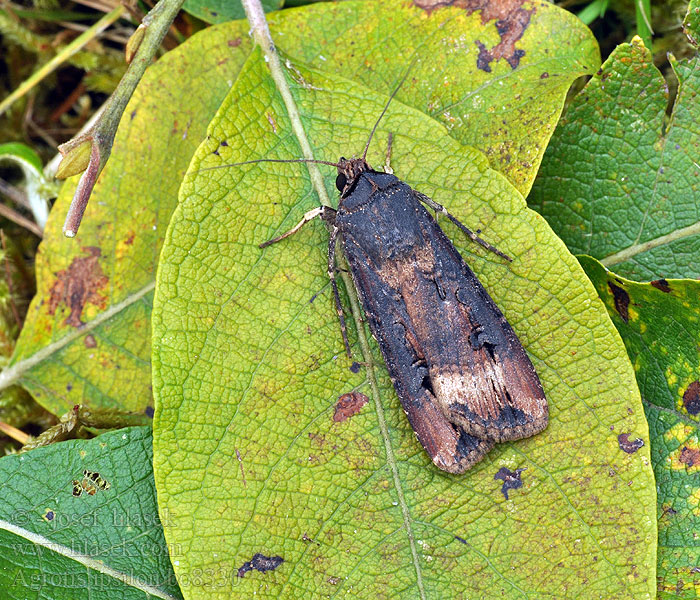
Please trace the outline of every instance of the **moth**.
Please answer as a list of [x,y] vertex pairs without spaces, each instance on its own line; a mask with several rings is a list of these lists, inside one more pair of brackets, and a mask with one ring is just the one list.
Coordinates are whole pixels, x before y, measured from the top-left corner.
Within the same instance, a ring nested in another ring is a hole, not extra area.
[[346,350],[351,355],[336,277],[336,244],[340,241],[372,334],[376,338],[399,399],[419,442],[439,469],[452,473],[462,473],[484,457],[494,444],[531,436],[547,428],[548,404],[535,369],[509,323],[424,205],[447,217],[472,240],[505,259],[511,259],[463,225],[442,206],[391,174],[373,169],[365,159],[374,132],[401,84],[392,93],[373,129],[361,158],[341,159],[337,163],[303,159],[270,162],[316,162],[337,167],[336,186],[340,194],[337,210],[323,205],[308,212],[293,229],[260,245],[262,249],[297,232],[306,223],[319,216],[329,225],[328,270]]

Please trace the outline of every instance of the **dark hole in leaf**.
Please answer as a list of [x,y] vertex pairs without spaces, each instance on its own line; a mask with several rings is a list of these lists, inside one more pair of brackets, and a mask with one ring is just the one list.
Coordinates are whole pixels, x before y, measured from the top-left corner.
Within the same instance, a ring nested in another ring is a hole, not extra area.
[[522,487],[523,483],[521,479],[521,473],[526,469],[524,468],[516,469],[514,472],[505,467],[501,467],[494,477],[495,480],[502,480],[503,484],[501,490],[506,500],[509,500],[508,491],[512,489],[517,489]]
[[237,574],[238,577],[244,577],[249,571],[256,570],[264,573],[264,572],[277,569],[285,560],[279,556],[273,556],[269,557],[257,552],[251,560],[246,562],[238,569]]

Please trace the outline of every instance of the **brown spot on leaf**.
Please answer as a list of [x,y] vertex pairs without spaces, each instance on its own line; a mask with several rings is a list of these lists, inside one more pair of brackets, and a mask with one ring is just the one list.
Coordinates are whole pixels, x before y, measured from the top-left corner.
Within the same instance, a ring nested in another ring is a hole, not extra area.
[[479,52],[477,58],[477,68],[486,72],[491,72],[490,62],[492,61],[492,57],[490,56],[489,52],[483,43],[478,40],[477,39],[476,43],[479,49]]
[[630,300],[629,294],[622,288],[608,281],[608,285],[614,297],[614,302],[616,310],[625,323],[627,323],[629,319],[628,307]]
[[237,47],[241,45],[242,41],[240,37],[237,38],[232,40],[229,40],[228,42],[228,46],[231,47]]
[[700,381],[695,380],[691,383],[683,394],[683,404],[689,414],[695,416],[700,413]]
[[244,577],[244,575],[250,571],[255,570],[263,572],[274,570],[280,566],[284,561],[283,557],[277,556],[269,557],[259,553],[256,553],[251,560],[246,562],[238,569],[237,574],[238,577]]
[[679,457],[680,462],[690,467],[700,465],[700,450],[696,448],[689,448],[685,445],[681,450]]
[[549,73],[545,71],[546,72],[541,73],[540,78],[541,79],[545,79],[549,78]]
[[333,419],[336,422],[342,422],[358,413],[365,404],[369,401],[368,397],[361,393],[357,392],[350,392],[340,396],[336,404]]
[[505,467],[501,467],[494,477],[494,480],[501,480],[504,482],[502,486],[501,491],[507,501],[508,499],[508,491],[512,489],[517,489],[522,487],[521,473],[525,470],[524,468],[516,469],[514,472]]
[[629,440],[630,433],[622,433],[618,435],[618,444],[621,450],[629,454],[635,453],[637,451],[644,445],[644,441],[638,437],[634,440]]
[[487,72],[491,72],[490,62],[504,58],[514,70],[517,67],[521,58],[526,54],[524,50],[515,48],[515,44],[523,35],[529,24],[534,8],[528,10],[523,8],[524,0],[414,0],[414,5],[426,11],[430,14],[436,9],[447,6],[464,8],[469,16],[476,11],[481,11],[481,21],[484,25],[494,20],[501,41],[491,49],[487,49],[480,41],[476,41],[480,51],[477,60],[477,68]]
[[670,293],[671,289],[666,279],[658,279],[658,280],[652,281],[650,282],[652,286],[660,290],[665,293]]
[[92,334],[88,334],[84,339],[84,344],[86,348],[94,348],[97,346],[97,342]]
[[77,328],[85,324],[80,317],[87,302],[105,308],[106,298],[97,291],[108,283],[108,279],[103,273],[99,260],[102,251],[97,247],[84,247],[83,251],[87,252],[88,256],[74,258],[68,268],[60,271],[56,275],[56,279],[50,291],[48,314],[54,315],[59,305],[63,304],[70,309],[70,314],[63,323]]
[[332,585],[337,585],[340,583],[341,579],[340,577],[333,576],[329,576],[327,580],[328,583]]
[[326,445],[326,436],[323,434],[311,432],[307,434],[310,440],[310,441],[320,448]]

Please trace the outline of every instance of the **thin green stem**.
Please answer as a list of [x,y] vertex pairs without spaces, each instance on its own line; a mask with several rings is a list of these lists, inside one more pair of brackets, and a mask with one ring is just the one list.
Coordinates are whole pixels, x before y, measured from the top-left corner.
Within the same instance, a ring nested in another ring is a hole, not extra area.
[[[289,87],[276,49],[271,37],[262,7],[258,0],[241,0],[250,24],[253,36],[265,55],[271,75],[287,109],[292,125],[293,130],[301,147],[303,158],[310,160],[314,159],[314,155],[301,123],[301,119]],[[317,165],[313,163],[307,163],[308,168],[313,186],[319,195],[320,202],[326,206],[332,206],[323,182],[323,178]]]
[[668,234],[660,236],[642,243],[634,244],[613,254],[600,259],[600,262],[607,267],[611,267],[617,264],[630,260],[643,253],[679,240],[696,235],[700,233],[700,221],[689,226],[678,229]]

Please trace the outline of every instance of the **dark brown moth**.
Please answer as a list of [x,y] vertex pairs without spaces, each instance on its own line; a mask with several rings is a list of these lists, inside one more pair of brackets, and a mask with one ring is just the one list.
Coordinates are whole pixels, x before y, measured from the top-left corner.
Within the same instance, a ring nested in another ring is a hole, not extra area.
[[548,424],[548,405],[535,369],[507,320],[423,204],[446,216],[474,241],[507,260],[511,259],[473,233],[443,208],[393,175],[372,169],[365,159],[372,136],[387,107],[388,103],[369,137],[363,157],[339,162],[308,161],[337,166],[336,188],[341,192],[337,210],[324,206],[309,211],[298,225],[286,233],[259,246],[264,248],[298,231],[306,223],[319,216],[330,225],[328,268],[346,349],[350,353],[340,297],[335,279],[335,245],[340,238],[359,297],[403,408],[420,443],[438,468],[460,474],[484,457],[494,443],[520,439],[541,432]]

